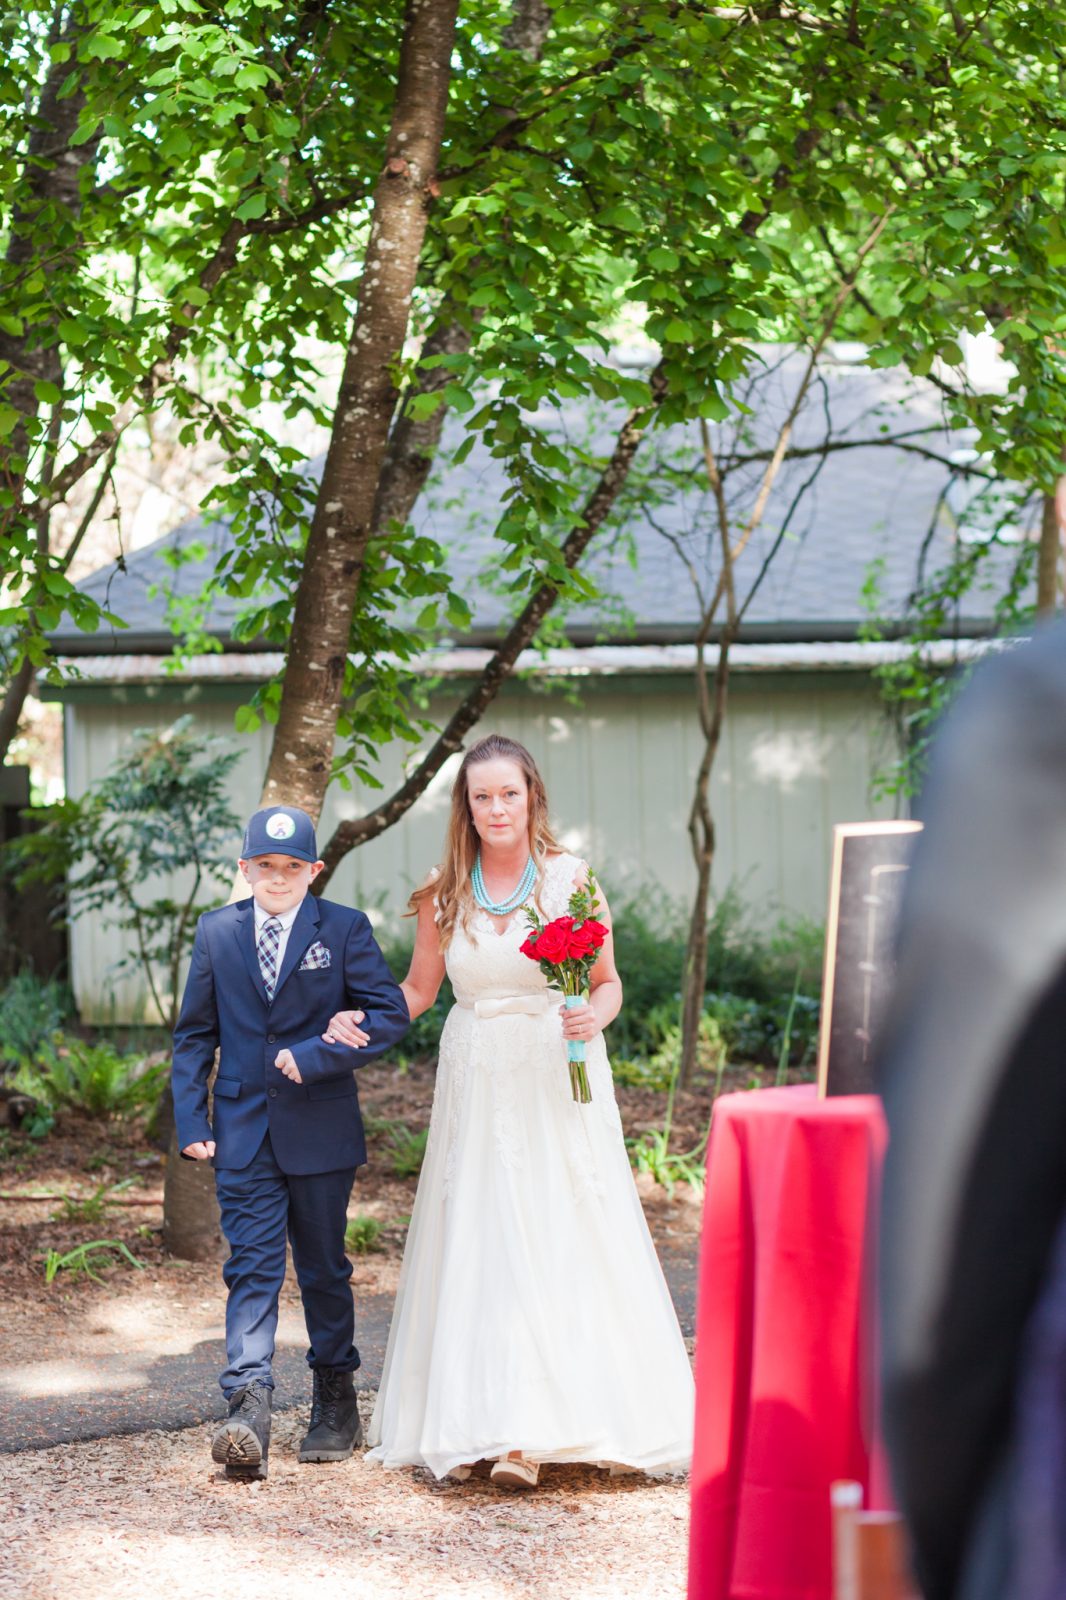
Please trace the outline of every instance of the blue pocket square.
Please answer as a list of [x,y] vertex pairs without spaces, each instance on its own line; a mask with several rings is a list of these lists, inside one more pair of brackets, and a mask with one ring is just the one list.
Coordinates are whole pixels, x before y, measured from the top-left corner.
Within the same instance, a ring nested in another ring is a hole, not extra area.
[[331,952],[319,941],[315,941],[308,949],[298,969],[299,971],[325,969],[331,967]]

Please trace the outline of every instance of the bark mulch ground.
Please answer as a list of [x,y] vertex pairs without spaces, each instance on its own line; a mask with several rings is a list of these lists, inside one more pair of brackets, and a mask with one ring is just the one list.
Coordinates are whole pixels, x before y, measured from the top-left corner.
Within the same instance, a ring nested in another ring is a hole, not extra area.
[[402,1600],[456,1597],[478,1600],[679,1600],[685,1589],[688,1488],[684,1481],[612,1480],[592,1468],[549,1467],[535,1492],[497,1490],[484,1475],[454,1486],[418,1471],[385,1472],[357,1457],[338,1466],[298,1467],[294,1450],[304,1424],[297,1413],[286,1413],[274,1424],[269,1479],[255,1488],[228,1484],[208,1458],[209,1427],[76,1444],[6,1458],[0,1492],[6,1551],[0,1569],[0,1597],[26,1600],[141,1600],[148,1593],[189,1600],[224,1595],[254,1596],[256,1600]]

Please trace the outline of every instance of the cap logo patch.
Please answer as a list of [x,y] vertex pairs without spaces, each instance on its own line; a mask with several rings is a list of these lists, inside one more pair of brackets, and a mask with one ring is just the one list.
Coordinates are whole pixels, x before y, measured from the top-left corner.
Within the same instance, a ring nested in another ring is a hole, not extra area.
[[277,840],[283,840],[291,838],[296,833],[296,825],[293,819],[283,812],[279,812],[270,816],[265,822],[265,832],[271,838]]

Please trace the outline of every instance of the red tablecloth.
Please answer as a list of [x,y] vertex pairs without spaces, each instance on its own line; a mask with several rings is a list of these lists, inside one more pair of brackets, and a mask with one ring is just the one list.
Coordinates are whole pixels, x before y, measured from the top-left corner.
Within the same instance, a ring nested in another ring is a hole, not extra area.
[[868,1506],[888,1506],[887,1481],[876,1426],[875,1365],[871,1321],[876,1213],[886,1133],[880,1101],[872,1095],[819,1100],[813,1085],[725,1095],[715,1105],[708,1155],[697,1314],[696,1425],[692,1480],[689,1600],[828,1600],[831,1593],[829,1485],[836,1478],[855,1478],[866,1486]]

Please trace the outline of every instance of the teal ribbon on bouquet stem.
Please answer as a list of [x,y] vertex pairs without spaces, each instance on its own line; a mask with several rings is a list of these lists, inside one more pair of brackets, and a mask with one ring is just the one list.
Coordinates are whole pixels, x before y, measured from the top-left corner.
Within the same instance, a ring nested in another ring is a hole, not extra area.
[[[567,1039],[567,1054],[573,1099],[580,1104],[590,1104],[592,1098],[585,1065],[586,1059],[586,1045],[584,1040],[574,1039]],[[576,994],[564,993],[564,1003],[568,1010],[589,1002],[588,991]]]

